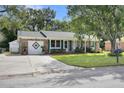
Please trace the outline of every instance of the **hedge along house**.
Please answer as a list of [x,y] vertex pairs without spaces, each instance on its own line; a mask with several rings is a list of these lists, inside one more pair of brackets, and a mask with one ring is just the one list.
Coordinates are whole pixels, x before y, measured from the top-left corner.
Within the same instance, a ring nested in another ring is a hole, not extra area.
[[[15,42],[18,42],[19,46],[18,52],[21,54],[44,54],[44,53],[46,54],[51,53],[55,51],[60,52],[74,52],[75,48],[78,47],[79,47],[77,43],[77,40],[75,36],[75,33],[71,32],[64,32],[48,31],[33,32],[29,31],[18,31],[17,41]],[[96,37],[90,39],[92,48],[94,45],[95,49],[99,49],[99,45],[98,41]],[[85,49],[88,45],[88,40],[89,42],[88,36],[85,35],[85,37],[83,41],[85,42],[84,45]],[[13,47],[10,47],[10,52],[14,52],[12,51],[11,51]],[[11,45],[11,42],[10,43]]]

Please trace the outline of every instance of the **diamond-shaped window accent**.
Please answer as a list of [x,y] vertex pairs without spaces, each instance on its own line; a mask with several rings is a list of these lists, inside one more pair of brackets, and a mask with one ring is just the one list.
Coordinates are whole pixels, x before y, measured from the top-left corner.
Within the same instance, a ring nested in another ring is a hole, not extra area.
[[32,46],[36,49],[40,46],[36,41],[35,44],[34,42]]

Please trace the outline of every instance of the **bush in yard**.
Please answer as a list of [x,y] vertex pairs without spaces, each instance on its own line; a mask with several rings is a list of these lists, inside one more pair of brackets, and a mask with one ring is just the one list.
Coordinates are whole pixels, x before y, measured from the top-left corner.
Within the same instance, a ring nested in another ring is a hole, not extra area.
[[85,49],[77,47],[75,49],[75,53],[83,53],[84,51],[83,50]]
[[113,52],[115,53],[110,53],[107,55],[112,56],[116,56],[118,52],[119,57],[120,56],[122,56],[122,50],[121,49],[117,49]]
[[51,52],[52,54],[57,53],[65,53],[65,49],[52,49]]
[[102,53],[102,48],[98,48],[100,49],[96,50],[96,53]]
[[[108,53],[108,56],[116,56],[116,54],[114,53]],[[122,53],[119,53],[119,56],[123,56]]]
[[89,53],[93,52],[92,51],[92,48],[90,47],[86,47],[86,51]]
[[75,53],[76,53],[80,52],[80,48],[78,47],[75,48]]

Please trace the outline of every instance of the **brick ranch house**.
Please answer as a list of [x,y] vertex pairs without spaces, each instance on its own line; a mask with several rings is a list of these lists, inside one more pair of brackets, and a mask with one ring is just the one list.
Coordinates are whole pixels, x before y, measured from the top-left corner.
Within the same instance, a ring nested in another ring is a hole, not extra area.
[[[119,42],[118,38],[116,41],[115,47],[123,50],[124,52],[124,38],[123,36]],[[107,51],[111,51],[111,42],[109,41],[105,41],[105,50]]]
[[[77,39],[75,38],[75,34],[72,32],[64,32],[48,31],[33,32],[29,31],[18,31],[17,38],[18,39],[9,43],[9,51],[13,53],[28,54],[41,54],[45,53],[46,54],[50,53],[54,50],[62,51],[67,52],[74,52],[75,48],[79,46],[77,43]],[[88,45],[88,41],[90,40],[91,42],[91,47],[94,47],[96,50],[99,49],[99,42],[97,38],[92,36],[89,36],[93,38],[88,38],[88,37],[86,34],[83,41],[84,41],[83,47],[84,45],[85,49]]]

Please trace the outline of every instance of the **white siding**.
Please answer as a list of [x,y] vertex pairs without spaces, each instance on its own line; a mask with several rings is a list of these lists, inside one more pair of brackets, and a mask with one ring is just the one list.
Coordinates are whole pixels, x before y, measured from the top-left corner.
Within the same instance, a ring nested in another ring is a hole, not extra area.
[[18,53],[19,51],[19,42],[18,44],[17,40],[14,41],[9,43],[9,51],[13,53]]

